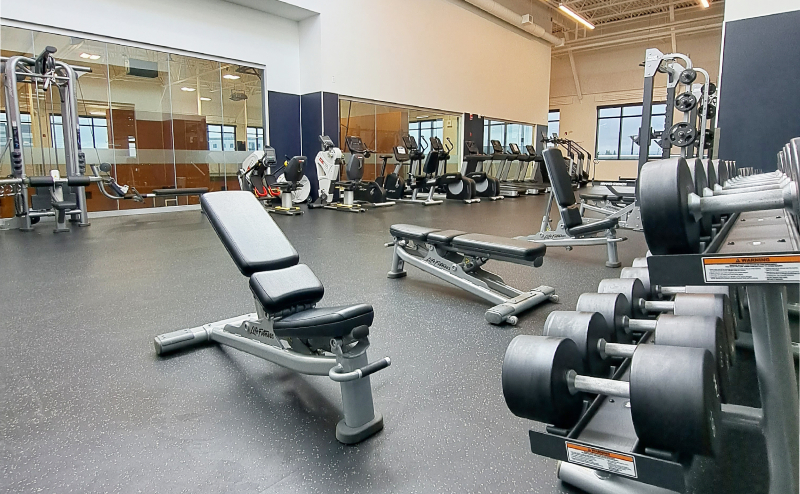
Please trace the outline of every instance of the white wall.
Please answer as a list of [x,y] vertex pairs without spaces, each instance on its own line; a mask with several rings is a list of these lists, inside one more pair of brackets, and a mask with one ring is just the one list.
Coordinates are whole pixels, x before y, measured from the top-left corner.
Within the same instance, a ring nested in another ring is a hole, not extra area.
[[[320,13],[321,68],[318,74],[304,74],[309,83],[302,91],[322,90],[355,97],[456,112],[471,112],[502,119],[536,123],[546,122],[550,73],[550,46],[489,16],[463,2],[452,0],[289,0],[294,4]],[[306,73],[308,62],[316,63],[314,57],[301,56],[301,70]],[[312,29],[307,29],[311,36],[315,35]]]
[[787,12],[800,10],[800,3],[796,0],[761,0],[755,2],[751,0],[725,0],[725,22],[745,19]]
[[58,0],[38,0],[34,1],[3,1],[2,18],[35,24],[45,23],[53,27],[125,40],[265,65],[267,69],[267,84],[269,90],[296,93],[300,91],[299,68],[299,31],[297,22],[230,3],[210,0],[71,0],[67,4]]

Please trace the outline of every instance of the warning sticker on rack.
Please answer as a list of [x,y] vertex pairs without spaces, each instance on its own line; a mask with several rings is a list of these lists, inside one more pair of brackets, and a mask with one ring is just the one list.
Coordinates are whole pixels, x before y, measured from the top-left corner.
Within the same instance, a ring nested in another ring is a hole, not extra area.
[[568,462],[592,468],[630,477],[637,478],[635,458],[617,453],[604,450],[566,442]]
[[800,256],[794,255],[777,256],[725,257],[702,258],[705,282],[713,283],[717,282],[740,283],[775,283],[800,282]]

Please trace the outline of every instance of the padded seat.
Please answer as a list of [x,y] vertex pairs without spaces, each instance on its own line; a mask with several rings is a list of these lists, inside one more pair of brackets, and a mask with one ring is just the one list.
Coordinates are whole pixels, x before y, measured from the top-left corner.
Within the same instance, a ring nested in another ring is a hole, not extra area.
[[622,196],[611,194],[601,194],[585,193],[580,195],[581,199],[599,201],[618,201],[622,200]]
[[264,308],[267,313],[272,314],[301,305],[311,305],[321,300],[324,294],[324,289],[321,283],[307,265],[299,264],[291,267],[275,270],[255,273],[250,277],[249,284],[252,292]]
[[405,238],[423,242],[427,240],[428,233],[429,234],[440,230],[438,229],[406,224],[397,224],[390,226],[390,234],[396,238]]
[[295,313],[274,322],[273,329],[276,336],[283,337],[293,336],[303,338],[326,337],[342,337],[347,335],[355,328],[363,325],[370,326],[374,318],[373,306],[366,304],[323,308],[315,308]]
[[258,272],[280,269],[299,263],[299,255],[266,210],[250,191],[224,191],[206,193],[201,196],[201,206],[217,234],[242,274],[248,276]]
[[544,256],[546,251],[546,246],[535,242],[491,235],[479,234],[468,234],[455,237],[451,240],[451,245],[456,248],[461,248],[467,250],[471,253],[484,254],[488,256],[498,256],[530,262]]
[[462,181],[462,175],[458,172],[454,172],[452,173],[447,173],[438,177],[437,176],[435,181],[437,185],[447,185],[458,182]]
[[151,192],[156,196],[195,195],[200,195],[204,194],[208,192],[208,188],[202,187],[204,188],[186,188],[164,189],[156,189]]
[[58,201],[52,200],[51,204],[54,209],[64,211],[72,210],[77,208],[77,202],[75,201],[63,200],[65,201]]
[[453,238],[463,235],[467,234],[467,232],[456,230],[438,230],[440,231],[431,232],[427,237],[427,241],[434,244],[450,244]]

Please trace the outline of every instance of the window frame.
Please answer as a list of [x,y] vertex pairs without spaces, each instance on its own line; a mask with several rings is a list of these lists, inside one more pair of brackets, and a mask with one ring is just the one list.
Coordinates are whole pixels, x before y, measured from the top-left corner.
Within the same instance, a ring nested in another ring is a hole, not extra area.
[[[597,114],[596,121],[595,148],[595,158],[599,160],[622,161],[634,160],[638,158],[638,153],[636,158],[622,158],[623,122],[625,118],[638,117],[641,127],[641,114],[643,110],[643,103],[625,103],[627,104],[607,105],[599,106],[595,109]],[[599,152],[599,143],[600,123],[605,120],[616,120],[619,122],[617,140],[617,147],[615,155],[601,155]],[[665,106],[663,112],[651,112],[650,123],[650,127],[652,128],[653,117],[666,116],[667,112],[665,100],[657,102],[653,102],[651,108],[661,105]],[[601,110],[619,109],[619,115],[609,116],[600,116]],[[630,108],[638,106],[641,110],[638,115],[625,115],[625,108]],[[650,154],[648,151],[648,158],[656,158],[661,157],[661,154]],[[648,143],[648,150],[651,144]]]
[[[210,124],[206,123],[206,134],[208,146],[208,150],[214,152],[236,151],[236,125],[214,124]],[[212,140],[210,134],[213,127],[218,134],[219,132],[220,138],[219,137],[220,149],[216,150],[211,148]],[[232,129],[232,132],[227,132],[228,135],[233,134],[233,149],[225,149],[226,135],[225,129]]]

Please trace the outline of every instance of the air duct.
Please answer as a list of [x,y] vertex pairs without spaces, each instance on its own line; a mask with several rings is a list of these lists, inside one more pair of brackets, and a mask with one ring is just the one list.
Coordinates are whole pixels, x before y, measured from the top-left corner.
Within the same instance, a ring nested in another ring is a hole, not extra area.
[[529,16],[522,16],[492,0],[464,0],[468,3],[530,34],[546,41],[556,47],[564,45],[564,39],[554,36],[541,26],[531,22]]

